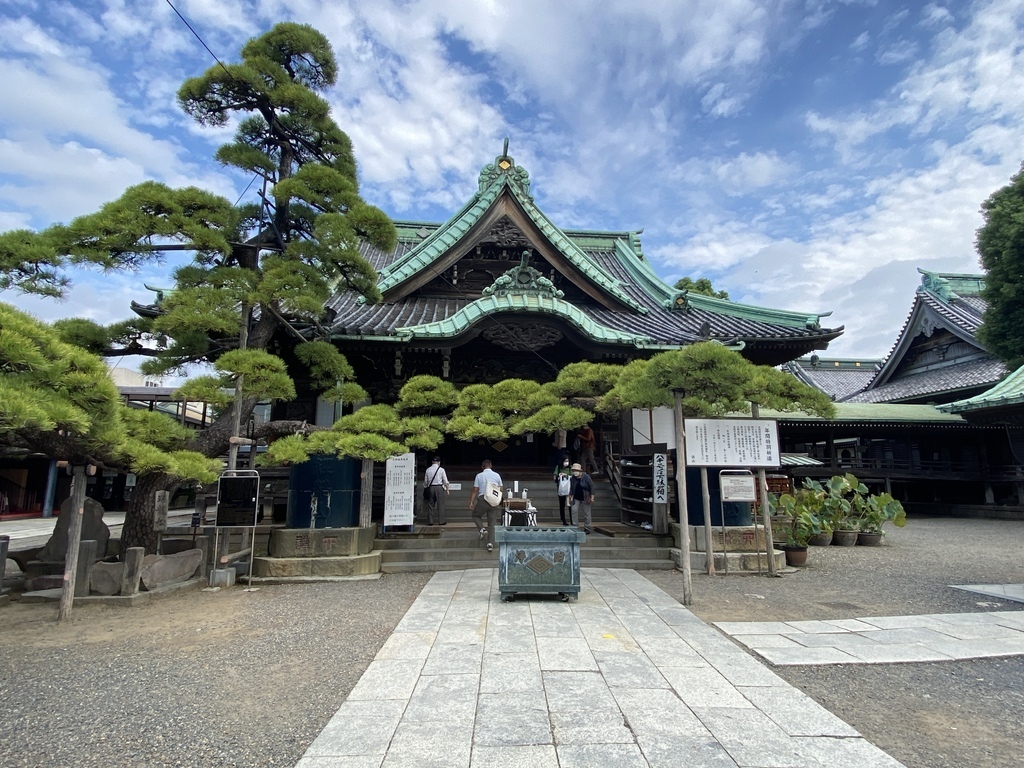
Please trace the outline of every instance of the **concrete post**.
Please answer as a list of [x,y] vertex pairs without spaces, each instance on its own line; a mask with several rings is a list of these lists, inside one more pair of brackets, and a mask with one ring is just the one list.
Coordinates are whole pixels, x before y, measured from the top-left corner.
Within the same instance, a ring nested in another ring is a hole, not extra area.
[[92,568],[96,560],[98,542],[90,539],[80,541],[79,550],[76,566],[76,577],[74,589],[74,597],[87,597],[90,590],[90,576]]
[[133,547],[127,549],[125,553],[124,566],[120,594],[126,596],[137,595],[140,589],[141,574],[145,552],[144,547]]
[[0,590],[2,590],[2,586],[5,573],[7,556],[9,549],[10,535],[0,535]]

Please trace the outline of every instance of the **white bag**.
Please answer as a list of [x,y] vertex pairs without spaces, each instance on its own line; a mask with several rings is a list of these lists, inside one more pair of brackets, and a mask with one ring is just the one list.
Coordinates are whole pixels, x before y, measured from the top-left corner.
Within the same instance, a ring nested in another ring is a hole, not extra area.
[[557,493],[558,496],[567,496],[570,494],[571,480],[568,476],[560,476],[558,480]]
[[503,490],[501,485],[486,480],[483,497],[487,504],[493,507],[497,507],[502,502]]

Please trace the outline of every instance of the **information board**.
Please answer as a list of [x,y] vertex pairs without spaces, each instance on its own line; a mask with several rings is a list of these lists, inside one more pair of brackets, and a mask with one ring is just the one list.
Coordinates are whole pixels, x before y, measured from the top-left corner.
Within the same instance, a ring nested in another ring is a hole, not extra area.
[[776,420],[735,419],[685,419],[686,447],[686,462],[688,466],[718,466],[775,468],[780,466],[780,456],[777,424]]
[[721,473],[720,480],[721,498],[723,502],[756,502],[755,481],[753,474],[729,474]]
[[219,527],[252,527],[257,524],[260,477],[254,470],[237,470],[235,475],[222,475],[218,483],[217,505],[214,526]]
[[387,459],[383,526],[413,525],[416,493],[415,460],[414,452]]

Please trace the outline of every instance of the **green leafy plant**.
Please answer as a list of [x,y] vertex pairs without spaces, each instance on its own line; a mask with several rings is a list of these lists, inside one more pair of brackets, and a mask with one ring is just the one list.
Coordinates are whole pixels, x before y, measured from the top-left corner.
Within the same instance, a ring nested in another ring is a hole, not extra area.
[[901,503],[888,493],[866,496],[862,501],[859,520],[859,528],[863,532],[884,534],[883,523],[890,522],[898,528],[906,525],[906,513]]
[[789,523],[784,529],[787,546],[807,546],[810,538],[815,535],[829,531],[828,523],[823,513],[823,491],[807,487],[803,487],[790,494],[782,494],[773,501],[769,500],[777,513],[789,518]]

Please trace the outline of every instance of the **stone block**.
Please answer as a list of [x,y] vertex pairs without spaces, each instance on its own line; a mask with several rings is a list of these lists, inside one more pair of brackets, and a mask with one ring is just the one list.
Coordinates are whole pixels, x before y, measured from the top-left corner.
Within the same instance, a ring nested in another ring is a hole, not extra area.
[[[51,536],[47,543],[37,555],[37,559],[44,562],[65,562],[68,543],[68,534],[73,513],[72,502],[69,497],[61,504],[60,513]],[[87,497],[83,506],[84,510],[82,523],[81,540],[93,540],[97,542],[97,552],[105,553],[110,536],[109,529],[102,519],[105,510],[100,503],[93,499]]]
[[312,558],[282,558],[256,557],[253,563],[253,577],[268,578],[279,578],[308,577],[311,572]]
[[25,581],[25,591],[38,591],[50,589],[62,589],[64,581],[63,574],[47,574],[36,576]]
[[212,569],[209,574],[208,584],[212,587],[230,587],[235,584],[236,576],[236,571],[231,567],[226,569]]
[[[712,529],[712,543],[715,551],[719,552],[725,549],[730,552],[751,552],[764,551],[765,543],[764,528],[760,526],[726,526],[724,537],[721,525]],[[706,547],[706,528],[702,526],[690,526],[690,544],[693,551],[705,552]]]
[[147,590],[151,590],[190,579],[202,561],[203,553],[201,549],[193,549],[171,555],[149,555],[144,558],[141,576],[142,582]]
[[322,576],[345,577],[374,574],[380,572],[380,553],[374,553],[367,555],[360,555],[344,557],[324,557],[311,560],[311,576]]
[[125,567],[123,563],[109,563],[101,562],[94,565],[90,574],[90,591],[97,594],[109,596],[119,594],[121,587]]
[[269,553],[276,558],[305,557],[335,557],[367,554],[373,550],[375,531],[374,527],[349,528],[299,529],[276,528],[271,531]]

